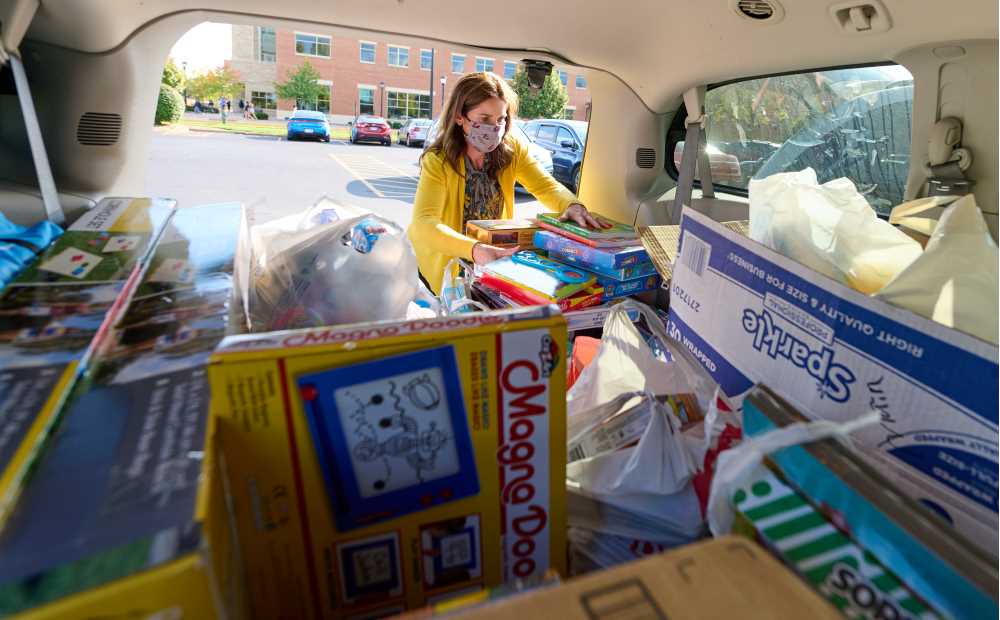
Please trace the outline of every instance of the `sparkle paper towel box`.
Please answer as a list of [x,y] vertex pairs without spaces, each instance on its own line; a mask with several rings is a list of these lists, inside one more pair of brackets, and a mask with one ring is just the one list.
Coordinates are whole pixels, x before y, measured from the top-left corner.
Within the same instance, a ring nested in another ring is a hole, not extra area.
[[213,409],[223,450],[254,611],[257,617],[320,618],[389,613],[428,604],[446,596],[565,568],[565,321],[548,306],[518,311],[400,322],[385,322],[234,337],[224,341],[209,367]]
[[997,544],[997,469],[998,371],[996,347],[916,315],[870,298],[824,277],[686,208],[681,225],[681,245],[671,284],[669,330],[698,357],[729,396],[739,401],[756,382],[767,384],[810,418],[844,421],[876,409],[882,416],[881,424],[858,431],[854,436],[865,456],[890,475],[905,491],[942,515],[969,537],[995,555]]

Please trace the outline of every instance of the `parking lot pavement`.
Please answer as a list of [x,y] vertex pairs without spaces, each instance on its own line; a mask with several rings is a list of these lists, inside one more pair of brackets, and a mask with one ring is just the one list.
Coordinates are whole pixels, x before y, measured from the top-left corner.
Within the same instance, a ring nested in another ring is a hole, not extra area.
[[[287,141],[268,137],[196,132],[178,133],[153,132],[144,191],[150,195],[175,198],[181,207],[212,203],[238,201],[254,209],[256,221],[266,221],[305,210],[324,196],[365,208],[396,222],[404,228],[409,225],[419,171],[420,149],[401,146],[357,145],[336,141],[331,143]],[[518,215],[531,215],[541,208],[530,196],[519,196],[517,200]]]

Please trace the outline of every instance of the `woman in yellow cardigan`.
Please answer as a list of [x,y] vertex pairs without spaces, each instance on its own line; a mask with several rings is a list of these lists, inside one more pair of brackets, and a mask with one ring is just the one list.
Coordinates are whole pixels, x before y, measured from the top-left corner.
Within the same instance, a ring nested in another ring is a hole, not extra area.
[[482,243],[463,234],[466,221],[482,219],[511,219],[514,215],[513,203],[515,182],[519,182],[548,209],[562,213],[562,218],[593,229],[601,226],[571,192],[549,175],[529,153],[527,147],[508,132],[516,114],[517,96],[504,80],[494,73],[470,73],[458,81],[443,112],[439,134],[421,158],[421,170],[408,235],[414,247],[420,271],[435,293],[439,293],[444,269],[451,258],[461,257],[482,265],[513,253],[514,249],[506,249]]

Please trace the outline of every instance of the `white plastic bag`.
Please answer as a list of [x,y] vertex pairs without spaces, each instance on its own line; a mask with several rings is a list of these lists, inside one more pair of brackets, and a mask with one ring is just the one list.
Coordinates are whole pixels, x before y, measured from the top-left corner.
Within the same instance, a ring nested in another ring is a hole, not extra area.
[[600,496],[644,493],[667,495],[679,492],[690,482],[692,476],[699,471],[700,466],[688,444],[681,435],[681,423],[670,409],[658,401],[651,395],[646,395],[652,407],[648,425],[636,446],[608,452],[567,464],[567,481],[578,485],[583,491]]
[[1000,311],[998,283],[998,248],[991,236],[973,195],[969,194],[945,209],[934,229],[922,255],[899,274],[878,293],[877,297],[893,305],[901,307],[994,344],[998,344],[998,327],[997,318]]
[[251,266],[249,310],[252,331],[263,331],[399,319],[413,313],[410,303],[421,295],[415,255],[405,232],[393,222],[369,213],[325,199],[305,212],[253,227],[251,231]]
[[484,311],[490,310],[485,305],[470,298],[467,276],[459,274],[463,264],[460,258],[453,258],[447,264],[443,272],[442,279],[440,302],[442,313],[446,315],[471,312],[475,310]]
[[[708,411],[716,395],[716,385],[698,361],[694,359],[686,348],[667,336],[660,319],[650,307],[628,299],[614,307],[606,320],[598,353],[567,394],[568,436],[573,437],[584,428],[596,421],[594,412],[601,412],[601,406],[628,392],[644,392],[657,395],[691,393],[695,394],[703,411]],[[629,317],[629,311],[638,312],[643,316],[648,328],[667,349],[673,359],[669,363],[657,358]]]
[[783,448],[807,443],[831,437],[845,438],[851,433],[859,429],[879,422],[881,418],[878,412],[871,412],[854,420],[842,424],[824,420],[792,424],[752,438],[746,438],[738,446],[722,452],[718,458],[708,500],[707,513],[708,526],[714,536],[721,536],[731,532],[734,516],[731,499],[734,492],[750,481],[766,475],[766,469],[763,463],[764,457]]
[[875,294],[922,253],[919,243],[878,217],[850,180],[842,177],[819,185],[814,169],[807,168],[799,172],[781,173],[759,180],[751,180],[749,186],[750,238],[811,269],[848,285],[864,294]]

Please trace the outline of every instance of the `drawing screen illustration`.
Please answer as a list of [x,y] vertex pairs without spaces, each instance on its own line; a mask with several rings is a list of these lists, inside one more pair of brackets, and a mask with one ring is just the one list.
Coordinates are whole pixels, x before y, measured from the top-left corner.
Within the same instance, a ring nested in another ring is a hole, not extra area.
[[333,392],[360,496],[368,498],[456,474],[460,469],[448,402],[444,397],[444,381],[440,368],[430,368],[337,389]]
[[479,493],[479,482],[461,379],[453,346],[443,346],[298,376],[300,393],[339,528],[346,531]]

